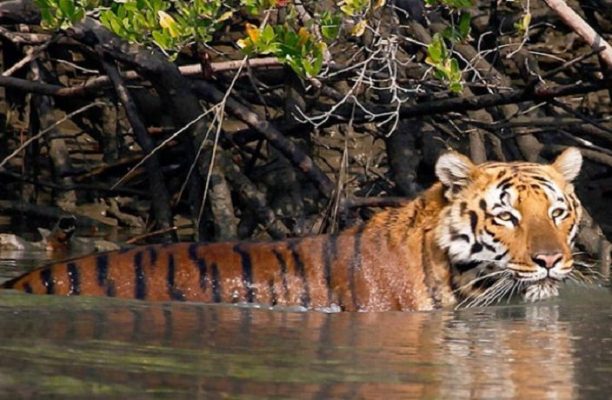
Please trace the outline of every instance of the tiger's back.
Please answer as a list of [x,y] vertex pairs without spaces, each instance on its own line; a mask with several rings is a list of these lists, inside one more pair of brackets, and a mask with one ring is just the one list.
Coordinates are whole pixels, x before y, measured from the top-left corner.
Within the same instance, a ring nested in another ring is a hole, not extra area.
[[[415,223],[425,202],[419,201],[402,208],[381,213],[368,223],[342,232],[337,235],[324,235],[274,242],[183,243],[142,246],[122,251],[99,254],[45,266],[6,283],[4,287],[36,294],[103,296],[162,301],[190,301],[214,303],[250,303],[273,306],[299,306],[318,309],[334,307],[344,310],[432,309],[439,301],[426,294],[432,291],[422,278],[423,269],[410,254],[421,253],[421,241],[385,226]],[[429,207],[434,208],[441,199],[430,198]],[[406,296],[407,289],[416,295]]]

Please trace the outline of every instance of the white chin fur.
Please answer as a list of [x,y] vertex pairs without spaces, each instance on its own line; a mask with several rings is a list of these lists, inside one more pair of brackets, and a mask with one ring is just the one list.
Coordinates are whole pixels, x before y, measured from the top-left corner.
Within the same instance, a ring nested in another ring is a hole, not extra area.
[[550,298],[558,296],[558,285],[555,281],[546,280],[545,281],[539,282],[532,284],[526,288],[523,294],[524,301],[533,302]]

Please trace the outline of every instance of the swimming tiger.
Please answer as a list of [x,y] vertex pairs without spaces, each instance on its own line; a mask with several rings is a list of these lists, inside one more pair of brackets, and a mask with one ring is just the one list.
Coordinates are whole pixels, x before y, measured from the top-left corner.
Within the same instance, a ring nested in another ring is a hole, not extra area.
[[336,309],[348,311],[424,310],[463,305],[468,306],[486,305],[505,296],[519,293],[529,302],[558,295],[558,284],[569,276],[573,268],[572,248],[581,214],[581,206],[571,183],[579,173],[583,158],[576,148],[568,148],[550,165],[521,162],[492,162],[476,165],[468,158],[456,152],[445,153],[436,162],[435,171],[439,181],[405,206],[381,211],[365,223],[332,235],[323,235],[272,242],[179,243],[151,245],[93,255],[45,266],[8,281],[3,287],[38,294],[101,296],[167,301],[171,300],[219,303],[248,303],[273,306],[299,306],[309,309]]

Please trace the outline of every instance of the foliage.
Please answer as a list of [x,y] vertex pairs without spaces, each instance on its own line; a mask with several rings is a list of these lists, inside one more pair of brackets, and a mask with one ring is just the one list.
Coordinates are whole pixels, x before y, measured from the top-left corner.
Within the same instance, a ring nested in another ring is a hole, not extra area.
[[[343,20],[347,19],[353,22],[349,33],[357,37],[362,35],[368,27],[368,19],[386,4],[386,0],[341,0],[336,3],[336,9],[327,10],[314,17],[315,23],[305,25],[298,16],[295,4],[287,0],[130,0],[114,1],[92,0],[35,0],[40,9],[44,27],[51,29],[65,29],[89,15],[98,16],[101,23],[123,39],[146,46],[155,45],[172,58],[192,42],[209,43],[214,35],[241,10],[263,21],[260,26],[245,22],[245,36],[236,43],[246,55],[272,55],[289,66],[302,77],[309,78],[317,76],[321,71],[328,45],[341,35]],[[462,89],[461,74],[458,61],[452,57],[452,47],[448,48],[446,42],[454,43],[466,40],[469,34],[471,18],[470,14],[459,10],[472,6],[473,0],[426,0],[427,4],[450,8],[455,23],[440,35],[436,35],[427,48],[427,62],[435,68],[434,76],[447,82],[451,91],[459,93]],[[274,25],[267,24],[266,11],[276,8],[286,8],[285,19]]]
[[312,34],[304,27],[300,27],[297,33],[290,25],[278,25],[274,27],[267,25],[262,28],[247,23],[246,28],[247,38],[239,40],[238,44],[246,54],[270,54],[275,55],[278,59],[287,64],[297,73],[302,76],[309,77],[313,77],[318,74],[322,66],[324,53],[327,48],[325,42],[318,42]]
[[443,35],[436,33],[432,39],[432,43],[428,45],[427,49],[428,55],[426,62],[427,63],[435,68],[434,76],[438,79],[448,82],[448,86],[450,91],[457,93],[461,92],[463,88],[461,80],[462,76],[458,61],[450,56],[450,52],[445,43]]
[[36,3],[41,13],[42,23],[43,27],[51,29],[65,29],[84,18],[87,10],[97,7],[99,2],[90,0],[36,0]]
[[213,33],[221,27],[223,23],[232,17],[233,9],[221,0],[168,1],[164,0],[136,0],[134,1],[116,2],[108,9],[101,13],[100,20],[104,25],[120,37],[133,42],[145,44],[153,43],[166,52],[174,53],[179,51],[186,45],[194,41],[207,43],[211,40]]
[[[465,11],[461,12],[457,11],[458,15],[458,19],[452,18],[453,24],[445,29],[441,34],[435,34],[431,42],[427,47],[427,54],[426,63],[434,67],[435,71],[434,76],[438,79],[442,80],[446,82],[450,91],[454,93],[461,93],[463,89],[462,76],[458,60],[452,57],[452,51],[448,49],[445,40],[447,40],[452,44],[464,41],[468,39],[471,27],[471,16],[469,12]],[[449,7],[458,9],[472,6],[472,0],[440,0],[439,2]],[[438,3],[438,0],[426,0],[427,4]]]
[[446,6],[452,9],[464,9],[472,7],[474,4],[474,0],[425,0],[425,4],[432,6],[441,5]]

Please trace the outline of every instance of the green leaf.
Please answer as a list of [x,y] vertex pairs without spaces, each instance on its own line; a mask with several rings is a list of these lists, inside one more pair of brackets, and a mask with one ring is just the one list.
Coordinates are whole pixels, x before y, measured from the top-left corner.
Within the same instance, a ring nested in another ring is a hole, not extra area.
[[82,8],[81,8],[77,10],[73,16],[72,21],[73,22],[78,22],[84,19],[85,15],[85,10]]
[[262,31],[261,33],[260,40],[261,41],[267,44],[271,44],[274,41],[275,37],[275,33],[273,27],[269,25],[266,25]]
[[116,17],[112,16],[114,17],[110,20],[110,24],[112,31],[120,36],[121,36],[121,33],[124,32],[123,26],[119,20]]
[[468,36],[470,32],[471,26],[471,16],[469,12],[463,12],[460,17],[459,22],[459,27],[458,31],[462,40],[465,40]]
[[435,78],[442,81],[446,81],[448,78],[447,74],[443,70],[439,69],[436,69],[433,74]]
[[169,34],[163,31],[157,30],[150,33],[155,41],[161,48],[165,50],[170,48],[171,38]]
[[312,77],[316,76],[317,72],[315,66],[310,61],[306,59],[302,59],[301,62],[302,65],[304,70],[305,71],[307,76]]
[[432,37],[432,42],[428,45],[427,50],[429,58],[435,63],[439,63],[446,59],[448,51],[444,42],[443,36],[437,33]]
[[460,82],[453,82],[449,84],[449,90],[454,93],[461,93],[463,90],[463,84]]
[[321,27],[321,33],[324,39],[328,41],[334,41],[338,36],[340,31],[341,25],[341,17],[337,15],[332,14],[326,10],[321,16],[320,29]]
[[58,7],[64,16],[69,16],[73,15],[75,8],[74,1],[70,0],[59,0]]
[[461,71],[457,60],[453,58],[453,59],[450,60],[450,67],[449,76],[450,80],[455,81],[457,81],[461,79]]

